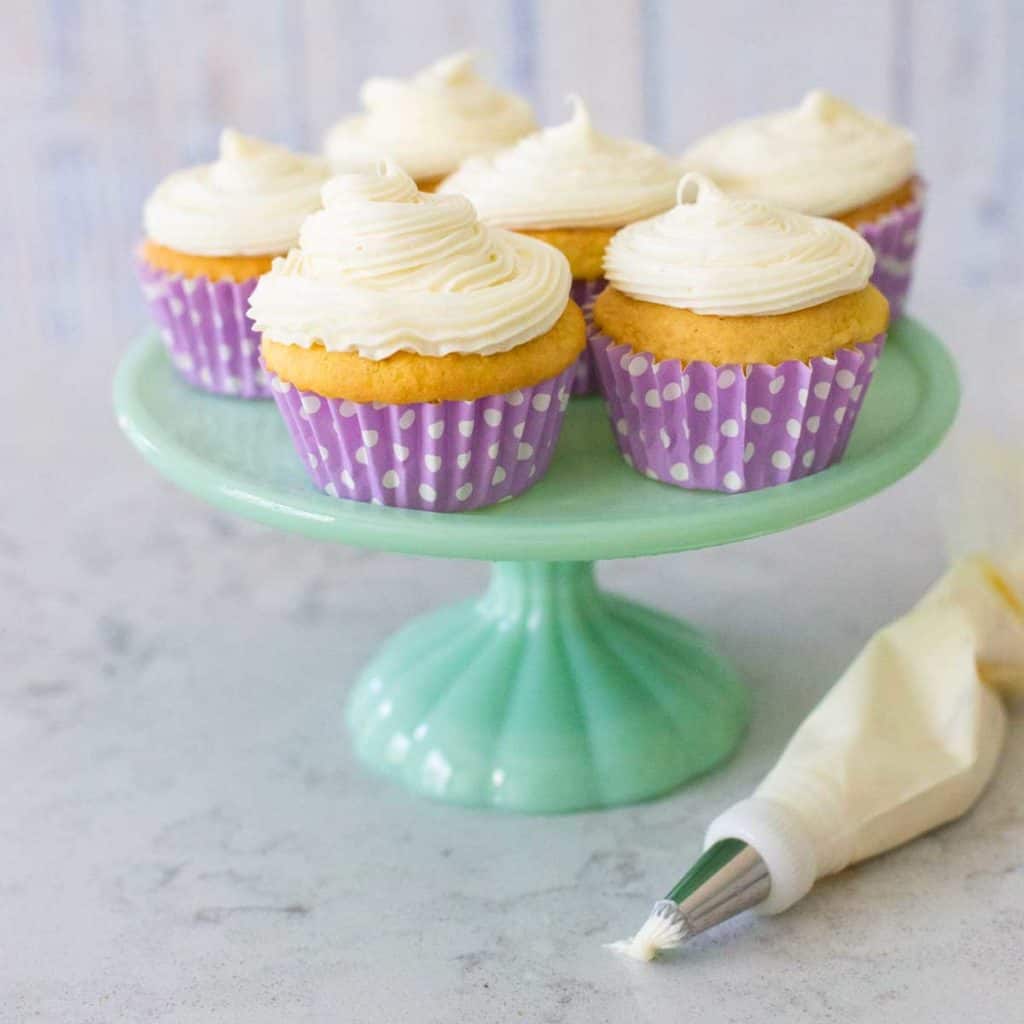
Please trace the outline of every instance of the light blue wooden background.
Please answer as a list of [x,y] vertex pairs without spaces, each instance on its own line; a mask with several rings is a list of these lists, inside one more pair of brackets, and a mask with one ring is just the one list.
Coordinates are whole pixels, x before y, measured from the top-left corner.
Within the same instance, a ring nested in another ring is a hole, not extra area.
[[545,123],[563,117],[565,93],[580,91],[608,131],[644,136],[676,153],[694,136],[732,118],[792,103],[810,86],[822,85],[913,127],[920,139],[921,166],[932,187],[915,309],[935,309],[1020,293],[1024,277],[1021,241],[1024,214],[1024,4],[1021,0],[896,0],[676,3],[665,0],[412,0],[226,0],[137,0],[4,1],[0,69],[6,126],[15,144],[5,147],[3,204],[13,243],[0,273],[5,304],[17,330],[42,344],[95,345],[115,353],[145,317],[128,268],[142,200],[160,176],[177,166],[209,157],[223,123],[298,145],[316,146],[333,119],[355,108],[358,84],[371,73],[406,73],[455,48],[476,47],[489,74],[530,97]]

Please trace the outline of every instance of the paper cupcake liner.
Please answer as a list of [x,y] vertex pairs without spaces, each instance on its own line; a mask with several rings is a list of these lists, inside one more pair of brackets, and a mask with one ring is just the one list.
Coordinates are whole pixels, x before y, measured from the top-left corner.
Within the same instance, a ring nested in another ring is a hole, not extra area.
[[574,367],[570,366],[559,374],[534,386],[476,400],[402,404],[362,403],[327,398],[300,390],[272,375],[271,390],[298,452],[316,486],[331,496],[390,506],[442,512],[468,511],[519,495],[542,477],[549,465],[569,400]]
[[837,352],[835,356],[778,364],[722,365],[696,361],[684,366],[677,360],[662,361],[598,334],[590,349],[601,379],[617,444],[627,462],[643,475],[683,488],[734,492],[755,490],[793,481],[826,468],[842,458],[886,338],[883,333],[871,341]]
[[583,396],[599,393],[600,387],[598,376],[589,351],[589,342],[595,331],[593,320],[593,303],[607,285],[606,279],[601,277],[596,279],[573,279],[569,297],[582,308],[586,323],[588,346],[581,355],[576,365],[576,373],[573,380],[571,391],[573,395]]
[[137,267],[143,292],[176,369],[194,387],[212,393],[249,398],[270,398],[269,379],[259,362],[259,339],[246,315],[249,297],[259,278],[254,277],[241,282],[212,281],[204,276],[192,278],[162,270],[140,259]]
[[858,225],[857,230],[868,241],[875,253],[876,263],[871,281],[889,300],[892,321],[903,314],[912,276],[914,260],[923,212],[924,186],[918,184],[911,202],[888,213],[876,221]]

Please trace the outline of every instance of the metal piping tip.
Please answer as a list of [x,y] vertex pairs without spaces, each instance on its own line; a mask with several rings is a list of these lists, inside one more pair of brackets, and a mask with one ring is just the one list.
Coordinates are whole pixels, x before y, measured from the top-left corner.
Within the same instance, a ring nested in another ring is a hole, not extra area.
[[609,944],[609,948],[636,959],[650,961],[661,951],[676,948],[692,937],[763,902],[770,892],[771,882],[767,867],[755,850],[739,840],[729,839],[720,841],[709,848],[671,891],[667,899],[657,902],[641,929],[630,940]]

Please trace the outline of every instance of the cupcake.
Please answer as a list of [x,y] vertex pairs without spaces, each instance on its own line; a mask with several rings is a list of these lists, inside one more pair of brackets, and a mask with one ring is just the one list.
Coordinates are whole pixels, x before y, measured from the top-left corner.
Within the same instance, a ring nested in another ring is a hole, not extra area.
[[869,116],[823,91],[813,91],[794,109],[736,123],[697,142],[681,158],[685,168],[705,173],[730,194],[764,199],[799,212],[836,219],[861,232],[875,251],[876,265],[873,282],[887,297],[894,318],[902,314],[910,281],[922,210],[923,188],[916,174],[915,140],[906,130]]
[[582,312],[569,298],[570,274],[565,256],[543,242],[481,225],[469,201],[462,196],[425,194],[398,168],[388,163],[374,172],[339,175],[323,188],[324,208],[303,224],[299,245],[262,277],[250,299],[250,315],[262,337],[262,353],[280,411],[315,484],[330,496],[443,512],[469,510],[518,495],[541,477],[549,463],[568,401],[574,364],[586,341]]
[[229,129],[222,132],[217,162],[175,172],[160,183],[143,208],[145,235],[139,254],[138,268],[143,290],[176,368],[189,383],[208,392],[252,398],[269,396],[268,384],[259,363],[258,339],[246,318],[247,302],[259,276],[270,269],[274,257],[285,254],[296,242],[302,221],[320,206],[320,189],[329,175],[328,164],[320,158],[300,155]]
[[431,191],[465,159],[508,146],[537,127],[527,101],[499,90],[477,75],[471,53],[460,53],[440,60],[409,79],[370,78],[360,90],[364,113],[338,121],[326,135],[324,151],[336,170],[347,170],[351,162],[390,158],[414,178],[421,191]]
[[[442,191],[466,194],[484,222],[533,236],[559,248],[568,258],[573,276],[573,298],[582,308],[591,330],[591,305],[606,284],[601,266],[606,245],[618,228],[671,207],[680,173],[678,165],[649,145],[610,137],[595,130],[580,98],[571,96],[572,115],[567,124],[543,130],[492,156],[469,159],[440,186]],[[578,363],[573,392],[584,395],[596,390],[597,381],[586,353]]]
[[678,205],[666,213],[622,229],[609,243],[604,263],[609,286],[595,302],[594,318],[599,334],[590,342],[618,444],[627,462],[644,475],[679,487],[735,492],[774,486],[825,469],[842,457],[884,343],[889,305],[880,291],[869,283],[876,260],[864,237],[839,221],[802,215],[758,200],[729,197],[703,176],[690,173],[680,181]]

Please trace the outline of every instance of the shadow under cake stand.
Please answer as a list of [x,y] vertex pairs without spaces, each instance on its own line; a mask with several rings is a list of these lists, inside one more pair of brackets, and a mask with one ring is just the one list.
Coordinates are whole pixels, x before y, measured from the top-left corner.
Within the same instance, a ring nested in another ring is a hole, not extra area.
[[312,488],[274,404],[214,397],[190,389],[178,379],[157,336],[145,336],[125,355],[116,377],[115,400],[121,428],[164,476],[213,504],[266,524],[326,540],[397,552],[492,561],[492,581],[483,596],[416,618],[387,642],[359,677],[348,703],[347,721],[360,758],[419,792],[441,800],[529,812],[559,812],[626,803],[656,796],[711,768],[733,750],[746,726],[748,703],[744,686],[704,636],[685,622],[597,588],[593,560],[655,555],[725,544],[789,528],[843,509],[889,486],[919,464],[937,445],[955,417],[959,391],[954,365],[939,341],[918,323],[905,318],[894,327],[843,462],[825,471],[785,486],[739,495],[686,491],[645,479],[627,467],[615,448],[601,399],[572,399],[549,473],[525,496],[471,513],[445,514],[387,508],[330,498]]

